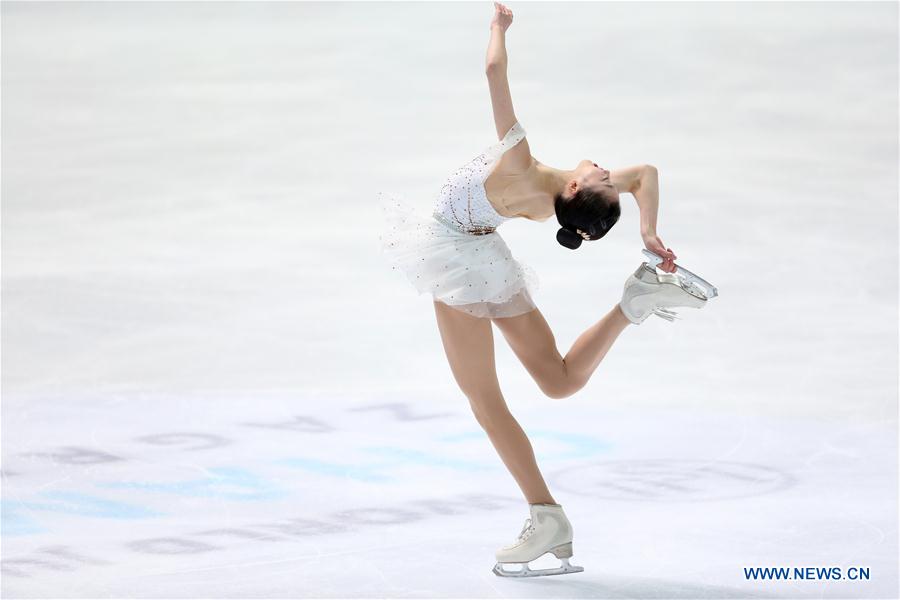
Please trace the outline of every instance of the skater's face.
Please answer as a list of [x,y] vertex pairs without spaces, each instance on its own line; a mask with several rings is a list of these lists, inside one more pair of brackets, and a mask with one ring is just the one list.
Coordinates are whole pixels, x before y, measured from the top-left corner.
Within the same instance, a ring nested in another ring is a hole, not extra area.
[[575,170],[575,176],[573,179],[576,189],[589,189],[596,193],[604,196],[612,203],[619,201],[619,195],[618,190],[615,185],[611,182],[609,171],[599,166],[591,160],[586,159],[580,162]]

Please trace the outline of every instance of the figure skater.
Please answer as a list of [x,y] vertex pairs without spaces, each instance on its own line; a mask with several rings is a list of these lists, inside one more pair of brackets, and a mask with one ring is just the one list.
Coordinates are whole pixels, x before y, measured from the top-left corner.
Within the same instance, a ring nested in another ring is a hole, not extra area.
[[[630,324],[639,324],[652,313],[671,320],[672,314],[666,307],[682,306],[701,307],[706,299],[674,278],[676,254],[657,235],[658,184],[656,168],[644,164],[609,170],[586,158],[570,170],[550,167],[533,158],[524,130],[514,112],[507,77],[505,34],[514,19],[511,10],[496,1],[485,65],[498,141],[454,172],[440,190],[431,217],[420,216],[403,201],[381,199],[388,226],[381,238],[383,250],[421,293],[431,293],[441,339],[453,375],[476,418],[528,501],[531,515],[516,542],[497,551],[494,573],[507,576],[527,576],[576,572],[584,570],[571,564],[573,528],[550,492],[537,465],[532,446],[504,400],[496,375],[492,323],[496,325],[544,394],[555,399],[568,397],[584,387],[621,332]],[[622,300],[579,336],[564,357],[558,352],[554,335],[531,296],[539,281],[531,268],[515,260],[496,227],[514,217],[542,222],[554,215],[559,223],[557,242],[574,250],[585,240],[600,240],[619,219],[621,192],[632,193],[640,208],[640,233],[645,247],[658,257],[659,274],[645,263],[627,280]],[[530,570],[527,563],[551,551],[564,565],[556,569]],[[522,564],[519,571],[503,570],[501,563]]]

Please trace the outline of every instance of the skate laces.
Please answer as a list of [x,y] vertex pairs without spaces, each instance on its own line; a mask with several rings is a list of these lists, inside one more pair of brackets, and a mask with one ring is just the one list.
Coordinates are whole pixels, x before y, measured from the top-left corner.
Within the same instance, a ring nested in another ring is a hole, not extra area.
[[533,526],[531,518],[527,518],[523,527],[521,531],[518,536],[516,541],[509,545],[504,547],[505,550],[510,550],[514,549],[530,537],[533,532],[535,531]]
[[528,538],[533,530],[531,518],[527,518],[524,526],[517,539],[521,542]]
[[668,310],[662,307],[655,307],[651,312],[657,316],[672,322],[676,319],[680,319],[682,317],[678,317],[676,312]]

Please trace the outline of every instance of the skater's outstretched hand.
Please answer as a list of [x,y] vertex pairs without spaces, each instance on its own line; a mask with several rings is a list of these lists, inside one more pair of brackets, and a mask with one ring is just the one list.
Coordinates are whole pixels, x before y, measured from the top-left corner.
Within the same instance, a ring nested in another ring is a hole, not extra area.
[[671,273],[676,271],[674,262],[677,257],[671,249],[666,247],[660,237],[654,233],[642,235],[642,237],[646,248],[663,258],[663,262],[657,265],[659,269],[665,272]]
[[512,11],[504,5],[495,1],[494,4],[495,11],[490,27],[493,28],[495,24],[499,26],[504,33],[507,30],[511,24],[513,19]]

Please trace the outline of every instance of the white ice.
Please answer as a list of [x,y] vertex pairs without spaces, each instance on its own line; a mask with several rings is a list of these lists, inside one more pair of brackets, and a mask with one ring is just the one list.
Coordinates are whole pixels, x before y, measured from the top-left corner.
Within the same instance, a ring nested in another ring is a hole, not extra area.
[[[257,598],[418,597],[633,598],[897,598],[898,4],[892,3],[517,3],[507,40],[513,105],[539,161],[564,169],[587,157],[609,168],[649,162],[660,170],[659,234],[686,267],[718,286],[720,297],[673,324],[654,318],[623,333],[584,390],[562,401],[545,398],[495,329],[497,368],[505,399],[530,438],[550,488],[573,522],[576,574],[525,580],[500,579],[491,573],[496,549],[513,541],[528,514],[524,498],[471,413],[448,368],[430,304],[379,256],[376,192],[390,190],[426,210],[445,175],[497,139],[483,67],[492,3],[27,3],[2,2],[2,597]],[[636,204],[623,194],[623,218],[607,237],[573,252],[555,243],[555,222],[511,221],[500,229],[511,250],[542,277],[536,298],[562,351],[618,301],[625,278],[642,260]],[[867,567],[870,579],[747,580],[746,567]]]

